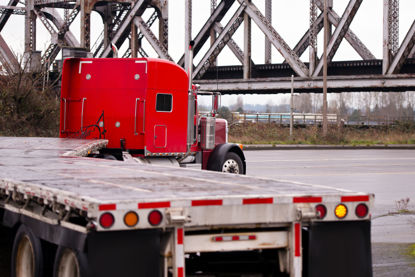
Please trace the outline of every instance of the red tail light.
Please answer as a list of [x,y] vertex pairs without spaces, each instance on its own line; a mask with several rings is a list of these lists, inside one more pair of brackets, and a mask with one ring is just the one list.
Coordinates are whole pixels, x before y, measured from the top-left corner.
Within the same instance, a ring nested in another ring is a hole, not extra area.
[[362,204],[358,204],[355,210],[356,216],[360,218],[362,218],[366,216],[367,216],[369,210],[366,204],[360,203]]
[[316,211],[317,211],[319,215],[318,217],[319,219],[323,219],[326,215],[327,214],[327,210],[325,206],[321,204],[320,204],[316,206]]
[[154,211],[151,211],[148,217],[148,222],[149,220],[150,225],[155,226],[159,225],[161,222],[163,218],[163,217],[160,211],[156,210],[152,210]]
[[113,225],[115,221],[114,216],[110,213],[105,213],[101,215],[99,220],[100,224],[103,228],[109,228]]

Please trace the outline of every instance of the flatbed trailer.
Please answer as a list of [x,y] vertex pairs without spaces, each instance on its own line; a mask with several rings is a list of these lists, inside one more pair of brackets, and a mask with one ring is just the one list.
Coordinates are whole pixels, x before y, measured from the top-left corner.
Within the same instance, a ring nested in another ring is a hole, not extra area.
[[11,253],[11,276],[271,276],[372,276],[370,233],[370,211],[373,205],[374,194],[360,193],[328,187],[198,170],[140,164],[127,154],[122,161],[100,159],[85,157],[106,145],[108,141],[53,138],[30,138],[0,137],[0,221],[3,227],[10,231],[13,242]]

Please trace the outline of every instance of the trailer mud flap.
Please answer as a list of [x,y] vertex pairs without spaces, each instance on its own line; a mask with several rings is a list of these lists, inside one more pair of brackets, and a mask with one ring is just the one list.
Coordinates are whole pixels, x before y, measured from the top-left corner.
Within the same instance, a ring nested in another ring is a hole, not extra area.
[[160,254],[160,230],[140,230],[116,232],[97,232],[88,236],[88,255],[88,261],[89,267],[87,276],[94,277],[98,276],[102,277],[125,276],[141,276],[145,277],[150,276],[155,277],[160,276],[160,265],[161,261]]
[[304,262],[304,271],[308,277],[317,277],[333,276],[340,277],[344,276],[365,277],[372,277],[371,245],[370,226],[370,221],[351,221],[349,222],[332,222],[316,223],[312,224],[308,230],[308,235],[305,242],[305,249],[304,254],[308,253]]

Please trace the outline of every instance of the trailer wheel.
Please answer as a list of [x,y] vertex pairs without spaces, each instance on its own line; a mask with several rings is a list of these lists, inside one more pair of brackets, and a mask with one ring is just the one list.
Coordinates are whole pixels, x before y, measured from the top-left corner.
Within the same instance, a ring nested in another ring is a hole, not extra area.
[[59,246],[59,247],[56,253],[54,265],[54,277],[81,277],[86,276],[87,258],[85,254],[69,248]]
[[243,169],[243,164],[241,159],[238,154],[237,154],[233,152],[228,152],[225,157],[224,161],[222,165],[222,172],[237,174],[243,174],[244,170]]
[[43,277],[43,256],[41,244],[40,239],[35,236],[29,228],[24,225],[21,225],[18,230],[15,237],[13,245],[12,254],[12,266],[11,271],[13,277]]

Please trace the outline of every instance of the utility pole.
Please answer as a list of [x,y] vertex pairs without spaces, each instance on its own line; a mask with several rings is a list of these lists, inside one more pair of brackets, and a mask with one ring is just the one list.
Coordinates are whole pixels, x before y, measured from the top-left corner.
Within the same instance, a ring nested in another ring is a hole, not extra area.
[[327,135],[328,130],[327,113],[327,56],[328,32],[329,30],[328,25],[327,4],[327,0],[324,0],[324,12],[323,10],[324,16],[324,43],[323,47],[324,51],[323,56],[323,63],[324,61],[323,68],[323,136],[326,137]]
[[293,117],[294,101],[294,75],[291,75],[291,91],[290,108],[290,138],[292,138],[293,134],[293,125],[294,121]]

